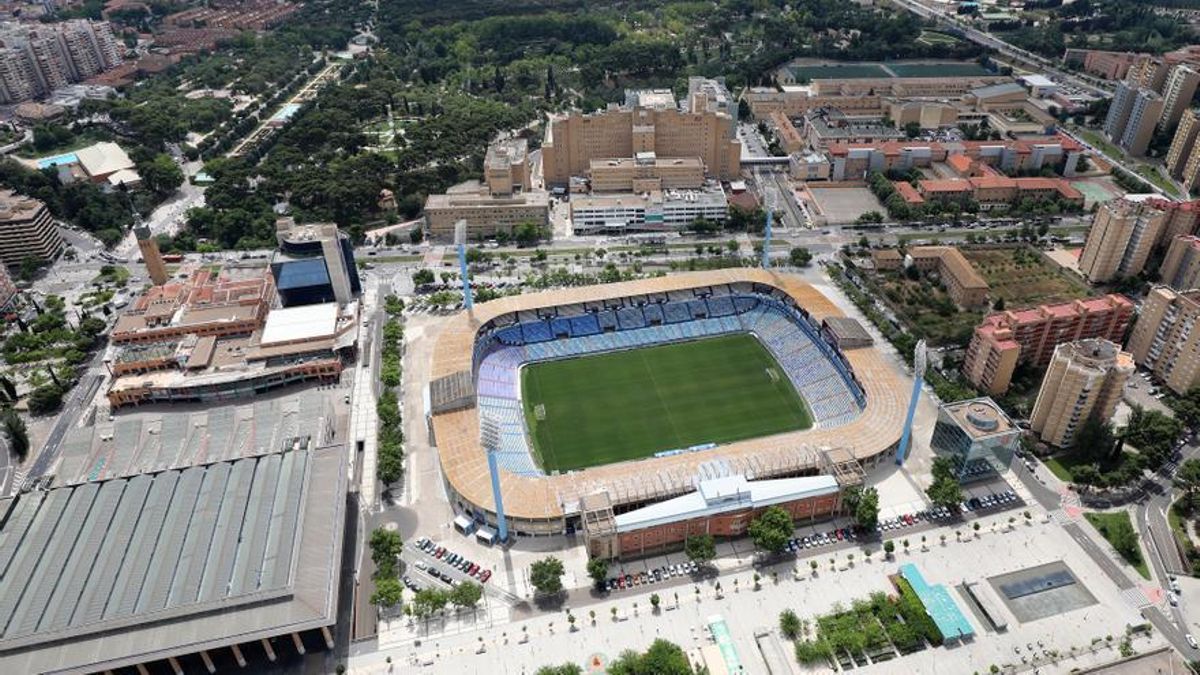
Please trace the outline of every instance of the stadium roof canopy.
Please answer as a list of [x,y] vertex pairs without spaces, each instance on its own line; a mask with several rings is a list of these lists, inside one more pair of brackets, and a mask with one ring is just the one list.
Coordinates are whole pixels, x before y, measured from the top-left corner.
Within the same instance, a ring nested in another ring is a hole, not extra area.
[[759,508],[806,498],[837,493],[839,488],[833,475],[823,475],[756,481],[748,481],[744,475],[739,474],[700,481],[696,491],[671,499],[617,515],[615,521],[617,531],[622,532],[748,509]]
[[334,624],[345,507],[345,451],[341,446],[315,450],[303,449],[25,493],[6,503],[0,534],[0,673],[93,672],[123,667]]

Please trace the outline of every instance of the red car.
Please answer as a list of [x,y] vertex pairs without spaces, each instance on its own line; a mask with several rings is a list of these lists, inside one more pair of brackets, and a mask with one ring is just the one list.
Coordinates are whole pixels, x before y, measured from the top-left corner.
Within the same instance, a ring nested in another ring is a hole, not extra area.
[[443,547],[439,546],[435,552],[435,558],[441,559],[447,550]]
[[480,568],[476,563],[471,563],[467,570],[467,575],[473,575]]
[[491,570],[485,570],[481,578],[481,583],[486,583],[490,577],[492,573],[491,574]]

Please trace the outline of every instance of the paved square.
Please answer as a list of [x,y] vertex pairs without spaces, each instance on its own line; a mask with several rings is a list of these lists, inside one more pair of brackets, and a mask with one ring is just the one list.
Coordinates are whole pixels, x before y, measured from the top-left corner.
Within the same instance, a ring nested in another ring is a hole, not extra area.
[[1060,561],[1050,563],[989,578],[989,582],[1002,600],[1019,622],[1025,623],[1061,614],[1096,604],[1096,599],[1071,571],[1069,567]]
[[869,211],[876,211],[882,214],[886,214],[886,209],[868,188],[822,188],[810,186],[809,190],[816,202],[817,207],[830,224],[852,223],[861,215]]

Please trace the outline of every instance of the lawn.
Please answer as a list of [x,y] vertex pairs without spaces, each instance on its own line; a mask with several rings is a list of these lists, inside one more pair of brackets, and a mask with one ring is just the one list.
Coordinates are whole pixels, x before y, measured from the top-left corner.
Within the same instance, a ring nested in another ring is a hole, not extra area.
[[1007,307],[1012,309],[1022,308],[1044,303],[1057,303],[1088,297],[1090,290],[1081,282],[1068,275],[1034,249],[1023,246],[1015,248],[989,249],[966,249],[961,251],[988,283],[991,299],[1003,298]]
[[[1136,569],[1141,576],[1148,580],[1151,578],[1148,567],[1137,540],[1137,536],[1128,513],[1123,511],[1108,513],[1084,513],[1085,517],[1118,552],[1124,560]],[[1133,532],[1134,541],[1132,550],[1123,550],[1114,539],[1117,530],[1127,528]]]
[[646,457],[658,452],[711,442],[722,443],[807,428],[813,423],[807,408],[769,352],[751,335],[734,335],[530,365],[521,370],[522,399],[536,454],[546,472],[575,469]]
[[907,329],[914,337],[927,339],[932,346],[966,344],[971,338],[972,332],[983,316],[982,312],[962,310],[956,307],[945,290],[925,279],[913,280],[899,272],[886,272],[875,275],[872,280],[880,291],[876,293],[901,319]]

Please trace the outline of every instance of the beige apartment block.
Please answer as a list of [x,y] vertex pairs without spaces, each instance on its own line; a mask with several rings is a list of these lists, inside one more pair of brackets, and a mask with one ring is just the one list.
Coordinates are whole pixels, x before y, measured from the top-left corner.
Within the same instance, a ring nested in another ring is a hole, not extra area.
[[1177,290],[1187,290],[1200,287],[1200,238],[1193,235],[1180,235],[1171,240],[1165,257],[1160,270],[1160,278],[1162,283]]
[[[591,167],[592,160],[635,157],[640,153],[652,153],[659,158],[699,158],[709,175],[725,180],[737,179],[741,166],[741,144],[735,134],[735,121],[730,115],[709,109],[707,105],[699,111],[682,111],[672,105],[659,104],[658,98],[635,96],[629,98],[638,105],[611,105],[605,110],[587,114],[576,111],[550,118],[542,148],[543,174],[546,185],[566,185],[572,176],[583,176]],[[693,104],[705,102],[701,95]],[[646,102],[655,104],[651,107],[642,106]]]
[[1143,303],[1139,317],[1127,346],[1138,365],[1147,368],[1170,389],[1182,395],[1195,386],[1200,375],[1200,332],[1194,329],[1200,317],[1200,290],[1178,291],[1159,284],[1153,288]]
[[1200,83],[1200,74],[1192,65],[1181,64],[1172,67],[1162,90],[1164,105],[1159,122],[1159,126],[1166,130],[1174,129],[1189,106]]
[[27,256],[43,261],[51,261],[63,247],[63,242],[49,211],[43,202],[5,190],[0,190],[0,262],[10,267],[18,267]]
[[1111,294],[1106,296],[1017,310],[1009,310],[988,315],[975,330],[966,352],[962,372],[975,387],[991,395],[1000,395],[1007,391],[1017,363],[1028,363],[1040,368],[1048,365],[1057,346],[1062,343],[1100,337],[1115,342],[1122,340],[1134,313],[1134,304],[1122,295]]
[[1161,235],[1167,220],[1167,213],[1147,201],[1124,198],[1103,203],[1096,213],[1080,258],[1080,269],[1086,279],[1093,283],[1102,283],[1140,273]]
[[1088,339],[1058,345],[1046,370],[1030,419],[1030,428],[1045,442],[1058,447],[1070,447],[1079,428],[1090,418],[1105,422],[1112,418],[1126,382],[1135,369],[1132,355],[1121,350],[1118,344],[1103,339]]
[[[1183,177],[1187,164],[1193,153],[1197,136],[1200,135],[1200,113],[1190,108],[1183,112],[1178,126],[1173,137],[1165,162],[1165,167],[1170,175],[1177,178]],[[1196,186],[1192,184],[1186,186],[1189,190]],[[1193,181],[1198,177],[1192,176]]]

